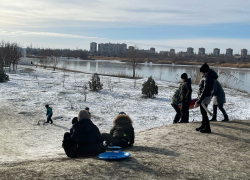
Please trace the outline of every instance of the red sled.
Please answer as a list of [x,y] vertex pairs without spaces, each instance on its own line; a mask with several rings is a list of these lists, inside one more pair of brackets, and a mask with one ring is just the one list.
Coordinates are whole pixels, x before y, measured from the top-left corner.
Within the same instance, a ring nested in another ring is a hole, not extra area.
[[[189,109],[193,109],[195,104],[198,99],[199,98],[194,98],[196,99],[192,99],[189,105]],[[181,109],[181,103],[179,103],[178,106],[179,109]],[[198,107],[201,105],[199,104],[197,107]]]

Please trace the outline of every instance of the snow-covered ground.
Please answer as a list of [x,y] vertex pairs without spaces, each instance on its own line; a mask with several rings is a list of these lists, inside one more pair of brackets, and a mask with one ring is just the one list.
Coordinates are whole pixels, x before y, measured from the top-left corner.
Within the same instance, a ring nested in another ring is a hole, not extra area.
[[[101,80],[104,86],[103,90],[96,92],[89,91],[87,95],[87,101],[84,101],[83,86],[91,79],[92,75],[88,74],[61,71],[49,69],[37,68],[33,66],[19,66],[17,73],[9,73],[10,81],[5,83],[0,83],[0,98],[1,106],[10,107],[15,109],[14,114],[18,114],[20,118],[15,122],[6,122],[2,119],[1,136],[7,137],[5,132],[11,132],[13,138],[19,141],[8,139],[1,141],[11,149],[12,147],[16,149],[14,153],[8,150],[0,150],[0,163],[11,161],[53,157],[65,155],[61,145],[63,133],[72,127],[71,119],[77,115],[79,110],[89,106],[92,116],[92,120],[99,128],[101,132],[109,132],[113,121],[118,112],[123,111],[131,117],[136,132],[164,125],[172,124],[175,112],[170,103],[172,95],[178,84],[174,82],[168,82],[156,80],[159,89],[159,93],[155,99],[147,99],[141,98],[141,90],[142,84],[146,79],[136,80],[136,85],[133,79],[119,78],[115,77],[101,76]],[[249,94],[243,93],[230,89],[225,89],[227,102],[225,107],[230,119],[250,120],[250,108],[249,104],[250,98]],[[37,121],[46,119],[46,115],[45,103],[53,107],[53,117],[54,125],[47,124],[38,126]],[[190,121],[201,121],[201,116],[198,108],[190,110]],[[198,86],[192,84],[193,92],[193,98],[195,98]],[[222,113],[218,110],[218,119],[223,119]],[[113,91],[110,92],[109,85],[111,81],[113,85]],[[65,82],[63,88],[63,80],[65,76]],[[208,109],[212,110],[211,104]]]

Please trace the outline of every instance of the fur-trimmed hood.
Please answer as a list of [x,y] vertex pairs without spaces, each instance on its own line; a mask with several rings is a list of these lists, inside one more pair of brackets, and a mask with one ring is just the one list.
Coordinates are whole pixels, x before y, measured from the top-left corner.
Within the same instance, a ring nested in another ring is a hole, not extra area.
[[114,126],[116,124],[124,124],[122,125],[127,124],[132,124],[133,122],[129,116],[124,114],[121,114],[117,116],[116,117],[113,122]]

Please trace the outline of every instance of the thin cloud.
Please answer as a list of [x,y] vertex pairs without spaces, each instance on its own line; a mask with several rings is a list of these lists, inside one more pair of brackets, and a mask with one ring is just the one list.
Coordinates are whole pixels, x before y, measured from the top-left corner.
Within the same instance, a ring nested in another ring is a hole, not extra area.
[[19,30],[14,31],[0,30],[0,35],[7,36],[35,36],[50,37],[54,37],[69,38],[73,38],[90,39],[98,39],[105,40],[106,38],[93,37],[80,35],[70,34],[66,34],[50,32],[39,32],[23,31],[17,31]]
[[[250,16],[245,16],[249,12],[250,2],[247,0],[236,1],[220,0],[209,0],[211,1],[203,0],[191,0],[187,1],[179,0],[171,1],[173,0],[146,0],[148,1],[140,0],[135,1],[129,0],[123,1],[107,0],[79,1],[81,0],[70,1],[62,0],[64,1],[32,0],[26,0],[15,2],[3,0],[0,7],[1,19],[7,21],[14,21],[32,26],[39,26],[39,24],[43,25],[47,22],[52,21],[56,22],[57,20],[64,21],[72,20],[77,21],[82,21],[82,23],[89,21],[95,22],[118,23],[124,23],[128,26],[141,25],[168,24],[178,24],[189,25],[223,23],[242,23],[250,21]],[[5,28],[4,24],[0,27]]]

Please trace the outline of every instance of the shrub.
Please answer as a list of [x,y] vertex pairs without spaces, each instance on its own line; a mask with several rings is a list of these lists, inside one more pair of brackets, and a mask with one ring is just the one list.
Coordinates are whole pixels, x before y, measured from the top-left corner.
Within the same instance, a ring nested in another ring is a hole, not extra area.
[[152,76],[150,76],[147,81],[142,84],[143,88],[142,86],[142,94],[146,96],[145,97],[149,98],[153,98],[155,94],[156,96],[158,93],[158,87],[155,83],[154,78],[153,80]]
[[89,86],[90,90],[94,91],[98,91],[102,89],[103,84],[100,82],[100,78],[98,74],[96,72],[94,75],[93,73],[92,79],[93,80],[89,81]]

